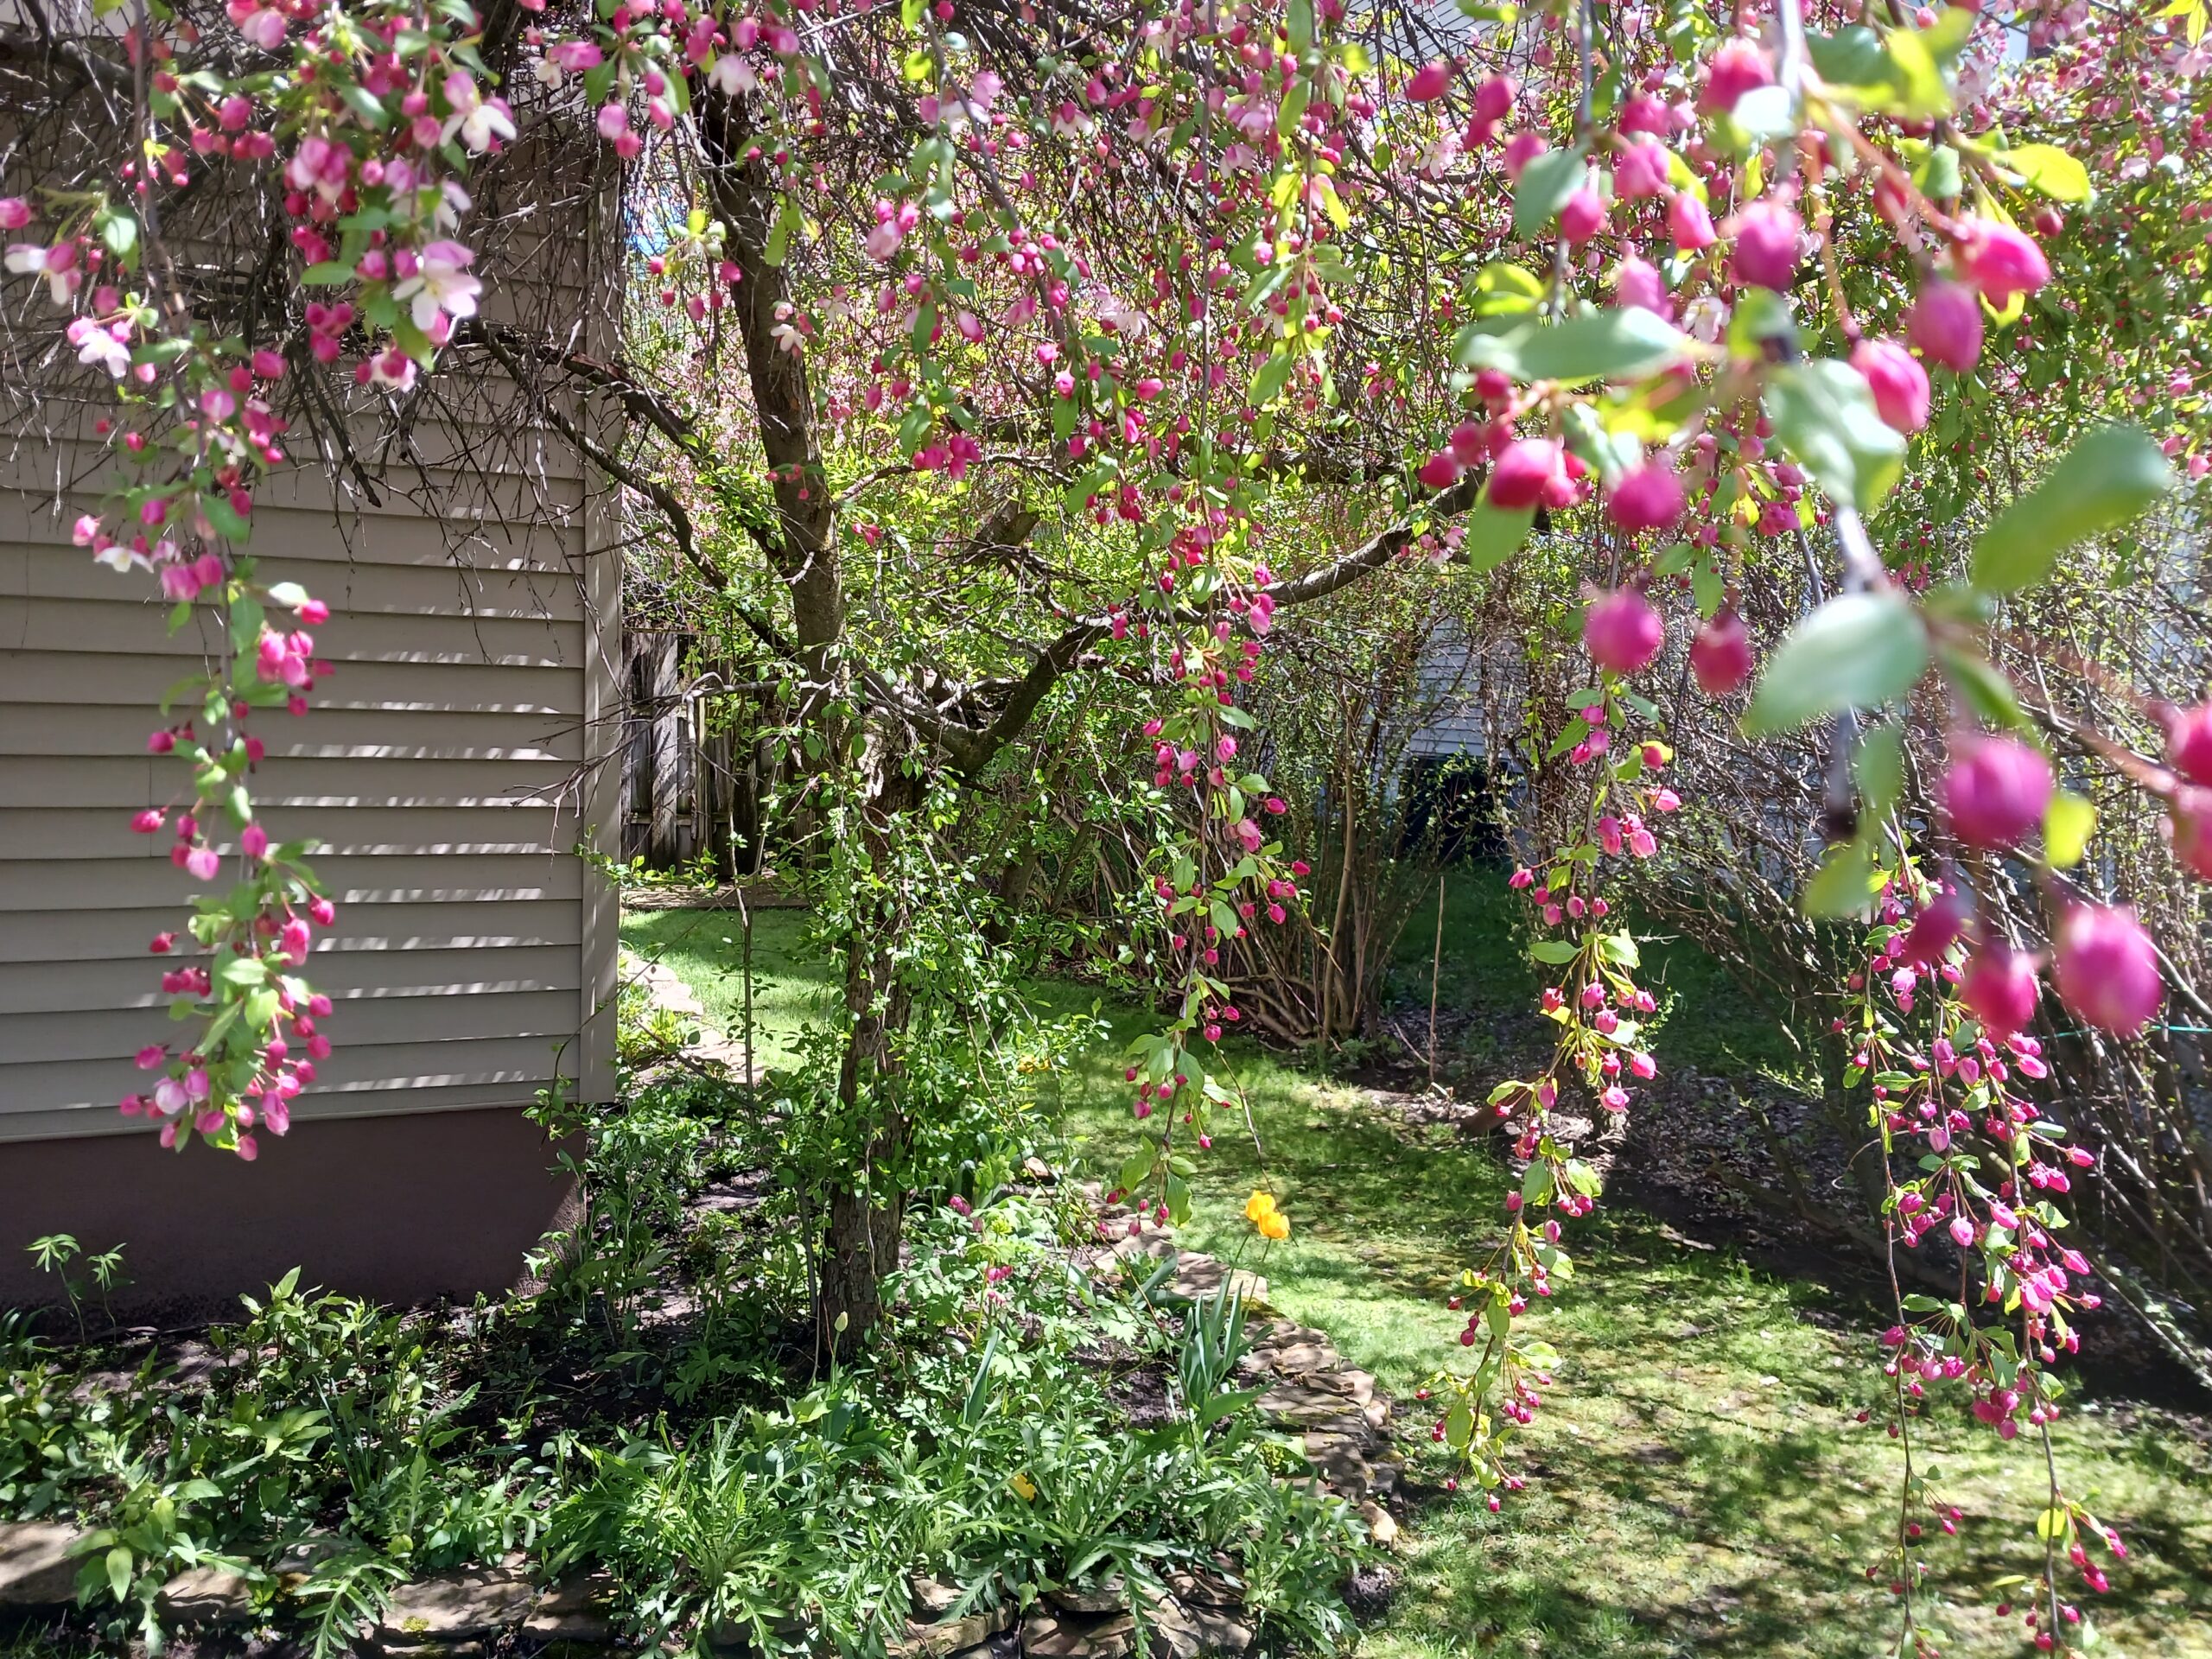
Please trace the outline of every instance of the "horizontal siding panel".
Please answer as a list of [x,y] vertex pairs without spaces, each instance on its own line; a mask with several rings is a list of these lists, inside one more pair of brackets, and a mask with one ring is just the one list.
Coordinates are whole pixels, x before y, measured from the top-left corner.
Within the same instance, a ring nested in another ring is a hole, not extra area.
[[[489,901],[578,900],[587,874],[575,857],[539,854],[461,858],[416,855],[316,857],[313,865],[328,895],[340,906],[378,903],[474,905]],[[166,905],[174,912],[188,901],[191,882],[162,856],[116,860],[77,856],[48,861],[13,859],[0,842],[0,912],[60,907],[129,909]],[[146,838],[132,836],[143,853]]]
[[[368,660],[404,663],[477,662],[516,666],[571,665],[572,671],[582,665],[584,626],[579,621],[493,617],[359,615],[337,619],[316,631],[318,653],[337,662]],[[219,644],[219,632],[211,623],[188,624],[174,636],[166,632],[163,608],[153,601],[77,600],[0,599],[0,652],[35,645],[43,651],[200,658]]]
[[[582,717],[582,677],[574,665],[527,667],[468,662],[429,664],[349,662],[315,685],[310,721],[334,710],[505,713]],[[0,702],[114,706],[139,711],[144,716],[137,743],[153,725],[159,702],[190,667],[175,658],[98,656],[37,649],[10,650],[5,601],[0,601]],[[285,721],[263,720],[264,737],[285,728]]]
[[[262,821],[273,840],[313,839],[327,853],[340,855],[524,855],[563,852],[575,843],[576,814],[548,807],[509,807],[389,809],[369,807],[345,809],[278,808],[262,815]],[[164,838],[134,833],[126,815],[112,809],[0,809],[0,858],[17,861],[108,859],[127,861],[163,861],[168,856]]]
[[[341,490],[305,455],[301,465],[281,467],[264,480],[257,493],[256,512],[270,507],[376,521],[404,517],[499,528],[520,535],[531,526],[569,522],[580,517],[587,483],[575,468],[534,470],[536,455],[555,454],[552,447],[533,448],[524,463],[505,445],[471,457],[468,466],[448,465],[449,456],[419,469],[397,466],[373,478],[373,496],[348,474]],[[24,449],[11,459],[0,448],[0,477],[28,498],[27,505],[50,524],[95,508],[121,477],[114,458],[98,442],[65,442]]]
[[[346,900],[334,929],[317,934],[309,976],[318,981],[333,970],[322,958],[340,954],[376,958],[408,951],[576,946],[582,935],[580,906],[571,899],[484,899],[442,903],[384,902],[372,898]],[[177,928],[181,910],[175,904],[112,909],[0,911],[0,964],[91,962],[144,963],[158,975],[157,959],[148,954],[148,943],[156,934]]]
[[[334,1036],[354,1024],[352,1011],[365,1002],[386,1000],[562,991],[569,994],[571,1015],[581,988],[579,956],[575,947],[328,952],[313,958],[306,973],[316,990],[330,995],[337,1006],[328,1027]],[[107,961],[0,963],[0,1006],[15,1014],[67,1014],[106,1010],[166,1009],[170,999],[159,988],[160,959],[143,956],[130,967]],[[0,1080],[5,1077],[6,1059],[0,1059]]]
[[[342,624],[337,620],[365,615],[476,616],[577,620],[583,613],[577,580],[562,569],[520,569],[486,571],[454,566],[365,565],[322,562],[295,556],[296,540],[272,543],[285,556],[264,557],[256,572],[264,582],[297,582],[331,607],[334,620],[316,630],[319,635]],[[46,599],[97,600],[137,605],[167,613],[146,572],[119,574],[75,549],[0,543],[0,601]]]
[[[553,522],[505,526],[473,513],[446,521],[419,515],[362,517],[324,506],[284,507],[263,501],[255,507],[256,531],[247,550],[263,557],[294,559],[323,567],[353,565],[370,571],[406,567],[501,574],[534,569],[551,573],[567,571],[582,550],[582,515],[564,506]],[[58,558],[93,570],[118,583],[143,579],[114,573],[71,542],[76,516],[99,505],[96,493],[67,499],[57,511],[53,496],[10,493],[0,496],[0,543],[11,550],[30,547],[51,550]]]
[[[303,1124],[370,1116],[396,1116],[493,1107],[528,1107],[547,1079],[532,1078],[444,1085],[408,1084],[302,1095],[293,1103],[293,1134]],[[113,1138],[140,1137],[152,1148],[154,1134],[143,1118],[123,1117],[111,1097],[0,1117],[8,1141],[99,1136]],[[209,1155],[196,1145],[181,1154],[189,1158]],[[133,1148],[118,1143],[116,1150],[118,1156],[130,1155]],[[118,1098],[131,1086],[127,1080],[115,1090]]]
[[[270,815],[286,808],[333,810],[333,820],[351,823],[355,809],[507,807],[552,801],[574,776],[575,768],[562,762],[474,757],[467,759],[302,759],[264,764],[251,778],[257,810]],[[188,785],[188,769],[175,758],[142,754],[132,756],[18,756],[0,766],[0,812],[11,809],[137,808],[166,801]],[[302,821],[312,832],[319,824]]]
[[[330,1074],[334,1084],[361,1066],[371,1071],[380,1063],[363,1056],[379,1046],[465,1039],[493,1033],[503,1038],[556,1038],[575,1030],[578,1019],[578,996],[573,991],[493,993],[466,996],[438,995],[357,1001],[348,1005],[342,1024],[334,1014],[327,1028],[334,1045],[356,1057]],[[59,1013],[0,1014],[0,1097],[11,1094],[16,1066],[67,1061],[87,1062],[124,1057],[175,1028],[163,1014],[151,1007],[143,1010],[90,1009]],[[0,1115],[9,1109],[1,1097]]]
[[[280,716],[255,723],[265,745],[272,782],[277,776],[276,762],[314,759],[347,761],[579,762],[584,752],[583,734],[575,717],[536,714],[419,712],[317,707],[305,717]],[[0,696],[0,756],[144,757],[146,736],[159,722],[153,703],[86,707],[10,702]],[[179,763],[164,763],[174,776]]]
[[[526,1104],[554,1075],[556,1040],[533,1035],[337,1050],[319,1070],[318,1082],[300,1098],[313,1110],[357,1115],[405,1109],[415,1091],[450,1090],[446,1105],[464,1088],[482,1091],[474,1103]],[[49,1114],[81,1114],[80,1121],[134,1124],[115,1110],[117,1101],[145,1087],[147,1076],[135,1068],[127,1044],[118,1058],[29,1063],[0,1070],[0,1086],[14,1106],[0,1109],[0,1133],[11,1141],[26,1133],[46,1133]],[[143,1119],[135,1121],[140,1133],[148,1133]],[[571,1056],[563,1056],[564,1069],[574,1065]]]

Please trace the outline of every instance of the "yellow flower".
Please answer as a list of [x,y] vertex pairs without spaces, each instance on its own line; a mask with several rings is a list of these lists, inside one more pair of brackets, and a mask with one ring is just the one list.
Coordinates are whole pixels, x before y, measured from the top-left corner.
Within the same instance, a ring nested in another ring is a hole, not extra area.
[[1026,1501],[1033,1501],[1038,1495],[1038,1488],[1025,1472],[1018,1472],[1011,1478],[1010,1484],[1015,1493]]
[[1255,1190],[1248,1199],[1244,1211],[1247,1219],[1256,1224],[1263,1225],[1266,1218],[1276,1213],[1276,1202],[1273,1196],[1262,1191]]
[[1263,1237],[1271,1241],[1279,1241],[1287,1237],[1290,1229],[1290,1224],[1287,1217],[1272,1210],[1259,1220],[1256,1226]]

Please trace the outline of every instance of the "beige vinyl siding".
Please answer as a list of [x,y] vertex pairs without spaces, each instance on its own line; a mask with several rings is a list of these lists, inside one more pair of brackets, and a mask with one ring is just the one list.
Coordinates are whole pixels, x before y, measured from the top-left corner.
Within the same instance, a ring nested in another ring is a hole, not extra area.
[[[349,492],[342,502],[311,457],[272,481],[256,510],[252,550],[267,578],[299,580],[334,608],[316,648],[337,665],[303,718],[265,712],[253,721],[268,750],[254,784],[270,834],[323,842],[314,864],[340,912],[307,970],[338,1006],[324,1027],[336,1047],[296,1116],[369,1116],[526,1103],[560,1071],[594,1098],[611,1093],[611,1018],[594,1018],[613,988],[613,900],[573,854],[587,836],[606,843],[613,795],[603,780],[615,615],[611,555],[587,558],[605,508],[587,496],[576,457],[550,432],[501,429],[455,446],[426,434],[372,504]],[[137,1130],[114,1102],[144,1082],[130,1056],[172,1032],[148,939],[182,925],[190,884],[167,860],[171,836],[134,835],[130,816],[181,792],[182,764],[144,749],[160,696],[220,642],[197,620],[173,634],[144,575],[115,575],[67,543],[69,521],[96,500],[109,468],[98,447],[22,431],[0,436],[0,1141]]]

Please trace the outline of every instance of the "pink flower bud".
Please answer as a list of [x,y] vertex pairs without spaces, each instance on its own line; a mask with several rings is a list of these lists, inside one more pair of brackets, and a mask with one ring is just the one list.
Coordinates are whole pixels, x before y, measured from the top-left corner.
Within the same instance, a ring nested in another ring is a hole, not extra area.
[[1591,238],[1603,226],[1605,214],[1604,203],[1595,190],[1586,186],[1573,192],[1559,210],[1558,219],[1562,238],[1570,246],[1579,246]]
[[2050,281],[2051,272],[2038,244],[2014,227],[1992,220],[1969,219],[1961,258],[1965,276],[1994,307],[2005,308],[2015,294],[2033,294]]
[[1773,83],[1773,73],[1765,53],[1755,41],[1738,36],[1725,41],[1715,52],[1707,67],[1706,82],[1696,102],[1699,111],[1708,115],[1730,113],[1745,93]]
[[2053,793],[2054,781],[2050,763],[2038,750],[2015,738],[1966,735],[1955,744],[1954,758],[1942,782],[1943,802],[1955,833],[1968,846],[1992,850],[2012,848],[2040,823]]
[[1663,625],[1642,593],[1633,588],[1620,588],[1601,595],[1592,602],[1584,619],[1584,645],[1591,658],[1601,667],[1624,676],[1637,673],[1656,656],[1664,639]]
[[1517,94],[1516,84],[1506,76],[1492,76],[1484,81],[1476,92],[1474,102],[1475,117],[1478,120],[1489,123],[1501,122],[1510,112]]
[[1646,464],[1625,474],[1614,487],[1607,501],[1608,513],[1617,525],[1630,532],[1668,530],[1681,518],[1686,505],[1683,488],[1675,471],[1662,464]]
[[2128,908],[2084,904],[2075,906],[2061,921],[2056,938],[2055,976],[2061,1000],[2075,1014],[2090,1025],[2119,1036],[2133,1036],[2156,1014],[2164,995],[2155,945]]
[[1962,373],[1973,369],[1981,352],[1984,327],[1979,302],[1972,290],[1957,283],[1939,279],[1929,282],[1918,295],[1909,315],[1908,334],[1911,344],[1930,359]]
[[1670,308],[1663,279],[1656,267],[1635,255],[1625,257],[1614,273],[1614,289],[1617,300],[1623,307],[1643,308],[1663,317],[1669,316]]
[[1703,203],[1688,191],[1678,191],[1670,201],[1668,212],[1668,226],[1678,252],[1694,253],[1709,246],[1717,239],[1709,213]]
[[1487,483],[1486,495],[1489,505],[1505,510],[1515,511],[1534,507],[1540,502],[1548,484],[1561,467],[1561,448],[1557,442],[1547,439],[1525,439],[1514,442],[1498,456]]
[[1517,183],[1526,165],[1546,149],[1543,138],[1535,132],[1525,131],[1514,134],[1507,142],[1503,155],[1503,168],[1510,180]]
[[1735,243],[1731,257],[1731,274],[1738,284],[1786,291],[1794,281],[1797,260],[1796,245],[1802,222],[1796,212],[1770,200],[1751,203],[1733,217]]
[[1919,913],[1902,942],[1900,959],[1909,965],[1938,967],[1951,947],[1963,933],[1964,921],[1963,907],[1955,895],[1946,893],[1936,897]]
[[1717,697],[1732,693],[1748,679],[1752,667],[1752,652],[1747,630],[1732,607],[1725,606],[1700,628],[1691,642],[1689,658],[1692,672],[1707,696]]
[[1930,392],[1926,372],[1902,344],[1888,340],[1863,340],[1852,353],[1851,364],[1868,382],[1880,419],[1897,431],[1909,434],[1924,428],[1929,416]]
[[2212,791],[2185,787],[2177,791],[2171,805],[2168,828],[2171,845],[2177,862],[2200,878],[2212,881]]
[[1982,943],[1968,963],[1960,986],[1960,1000],[1993,1035],[2002,1039],[2024,1028],[2032,1019],[2038,994],[2034,958],[2016,951],[2001,940],[1992,938]]
[[1424,486],[1434,490],[1446,490],[1459,481],[1463,469],[1460,462],[1452,449],[1447,448],[1432,454],[1418,470],[1417,478]]
[[2172,768],[2194,783],[2212,787],[2212,702],[2174,711],[2166,722],[2167,755]]
[[1408,81],[1405,88],[1407,99],[1417,102],[1433,101],[1444,96],[1451,86],[1454,67],[1449,59],[1439,59],[1424,65]]

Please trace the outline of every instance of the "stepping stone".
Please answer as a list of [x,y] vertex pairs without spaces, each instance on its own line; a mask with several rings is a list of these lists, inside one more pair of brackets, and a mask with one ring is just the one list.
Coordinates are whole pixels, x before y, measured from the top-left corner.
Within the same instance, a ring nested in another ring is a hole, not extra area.
[[585,1578],[564,1581],[545,1590],[521,1628],[525,1636],[540,1642],[564,1642],[594,1645],[610,1645],[615,1636],[613,1595],[614,1586],[610,1576],[596,1573]]
[[1226,1282],[1230,1287],[1230,1294],[1241,1296],[1248,1305],[1264,1302],[1268,1295],[1267,1280],[1245,1269],[1228,1268],[1214,1258],[1186,1253],[1180,1257],[1177,1271],[1166,1287],[1171,1295],[1192,1301],[1213,1297]]
[[1008,1603],[981,1606],[956,1619],[944,1617],[960,1600],[961,1588],[932,1578],[917,1578],[910,1580],[917,1617],[909,1619],[905,1637],[891,1644],[892,1652],[920,1659],[941,1659],[962,1650],[976,1648],[1014,1624],[1017,1611]]
[[50,1522],[0,1522],[0,1606],[33,1607],[73,1603],[79,1561],[69,1553],[84,1535],[71,1527]]
[[533,1612],[540,1594],[522,1569],[503,1567],[456,1570],[400,1586],[391,1594],[380,1621],[376,1640],[385,1651],[397,1651],[398,1644],[488,1634],[521,1623]]
[[1274,1369],[1282,1375],[1300,1376],[1318,1372],[1338,1360],[1338,1357],[1333,1349],[1326,1344],[1300,1340],[1279,1348],[1274,1355]]
[[1187,1605],[1231,1608],[1242,1606],[1243,1599],[1242,1588],[1224,1575],[1198,1569],[1172,1569],[1163,1576],[1177,1599]]
[[1021,1632],[1023,1650],[1028,1659],[1125,1659],[1134,1650],[1135,1623],[1132,1616],[1125,1612],[1096,1618],[1072,1613],[1053,1613],[1034,1607],[1023,1618]]
[[1087,1614],[1109,1614],[1127,1611],[1129,1601],[1127,1581],[1117,1574],[1103,1581],[1077,1586],[1057,1586],[1045,1592],[1046,1599],[1063,1611]]
[[1261,1396],[1255,1403],[1262,1413],[1270,1418],[1300,1427],[1322,1427],[1333,1424],[1344,1424],[1338,1432],[1356,1433],[1366,1427],[1365,1420],[1352,1414],[1346,1395],[1300,1382],[1281,1382]]
[[169,1580],[157,1593],[156,1606],[164,1619],[181,1624],[220,1624],[240,1623],[251,1617],[252,1583],[243,1573],[211,1564],[203,1564],[186,1570]]

